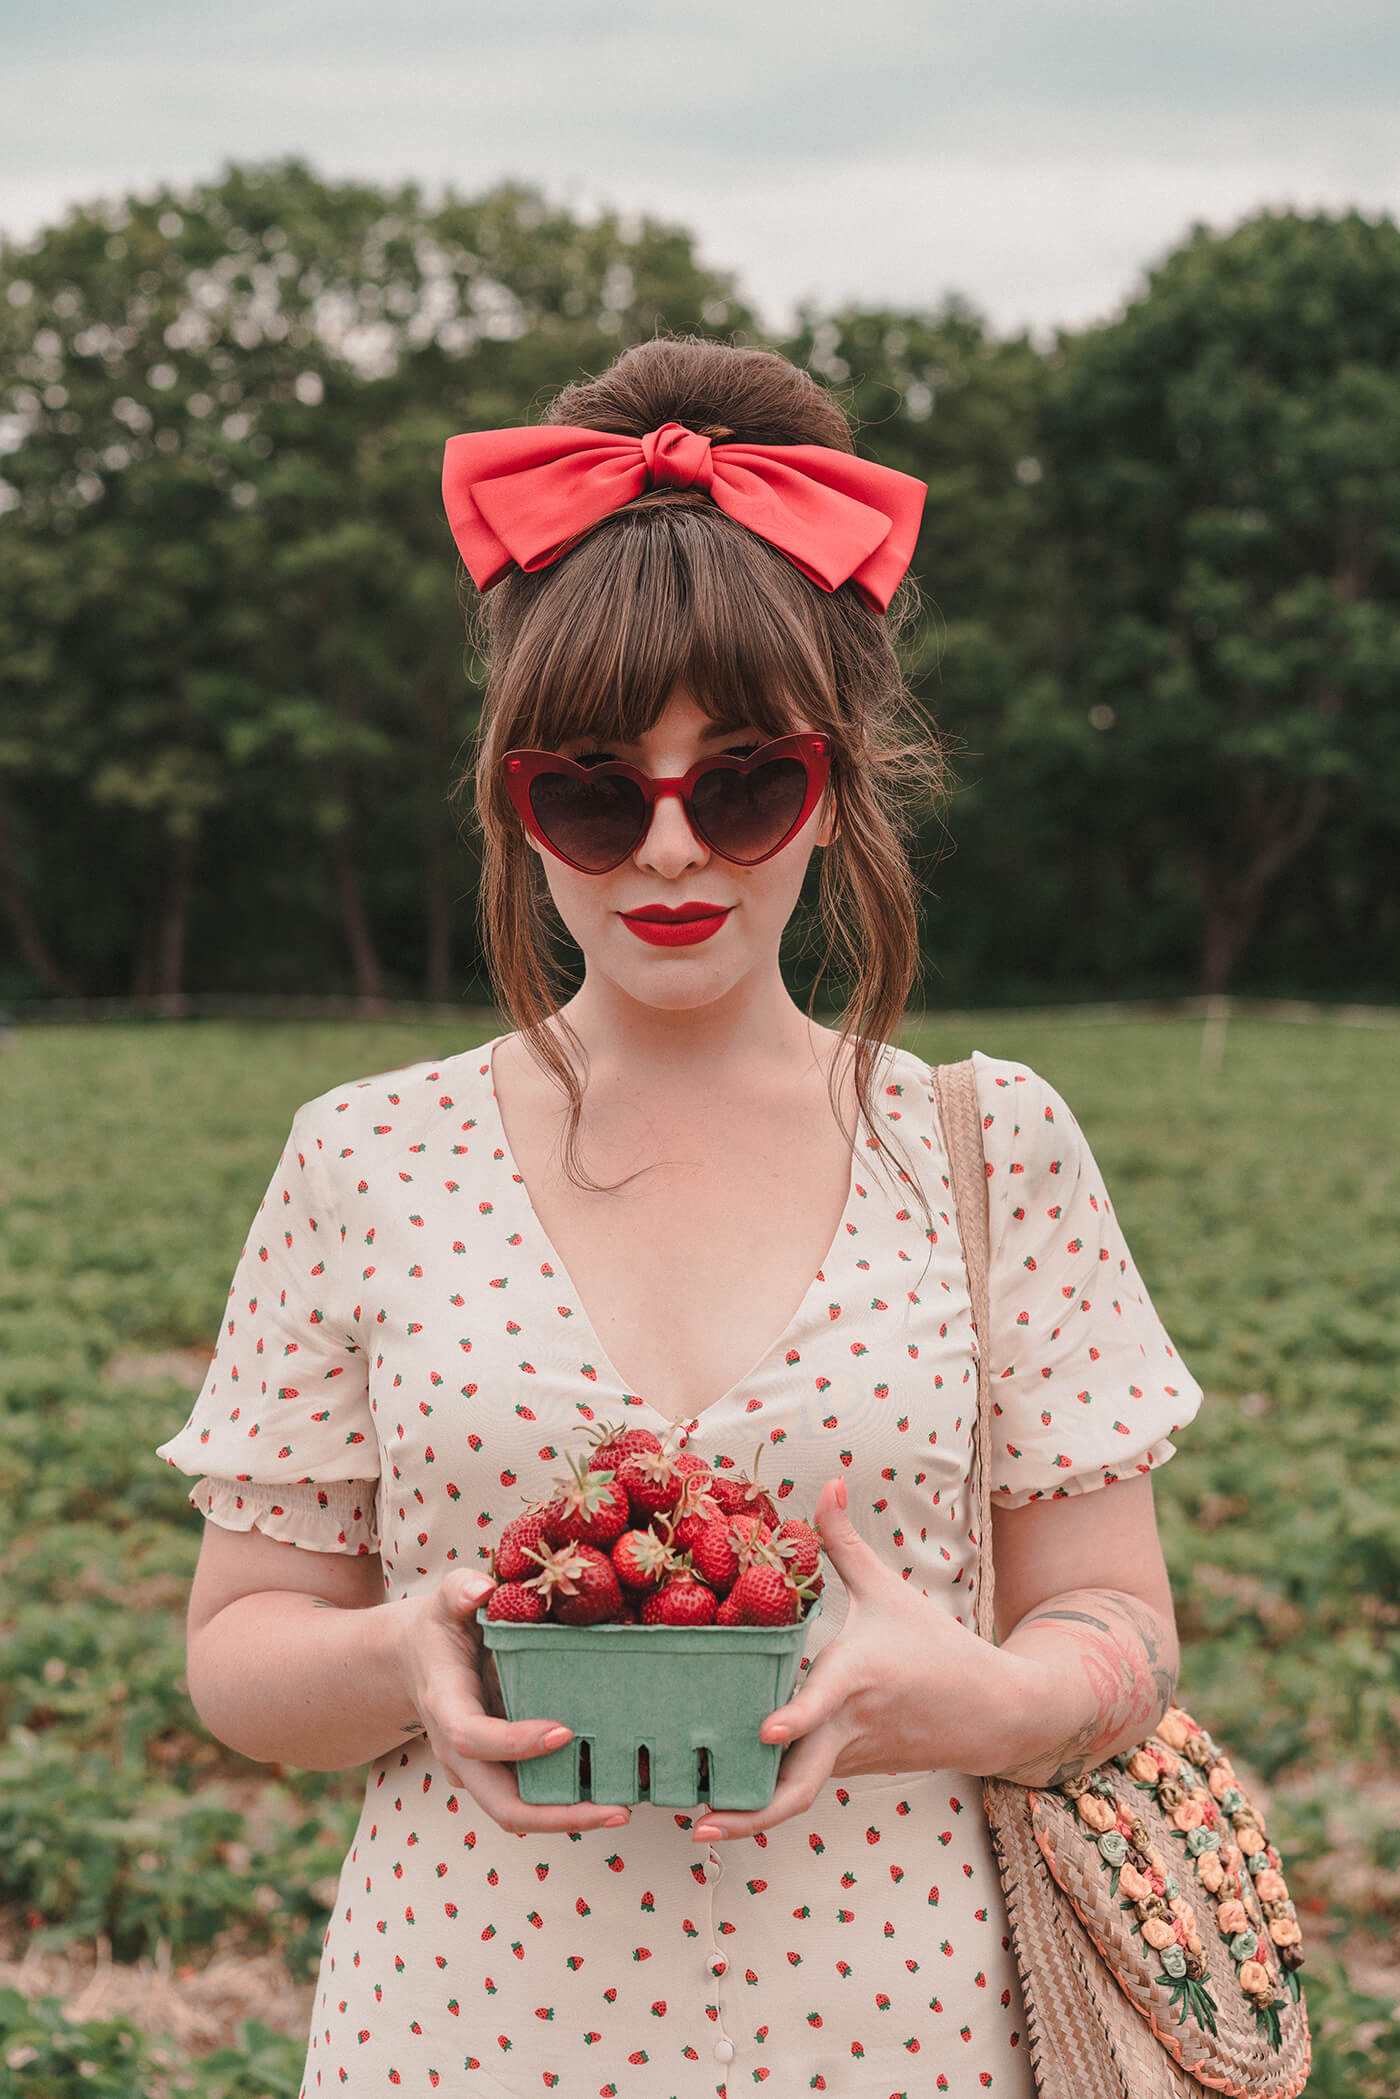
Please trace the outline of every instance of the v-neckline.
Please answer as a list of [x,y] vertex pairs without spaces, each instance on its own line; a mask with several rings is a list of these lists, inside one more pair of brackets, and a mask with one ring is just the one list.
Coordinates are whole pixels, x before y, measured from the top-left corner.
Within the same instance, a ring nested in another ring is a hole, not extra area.
[[597,1366],[612,1378],[626,1405],[642,1407],[669,1426],[694,1436],[701,1424],[744,1393],[755,1376],[801,1323],[814,1289],[830,1283],[830,1271],[841,1246],[857,1190],[860,1155],[867,1132],[865,1119],[857,1103],[857,1130],[851,1153],[846,1195],[830,1244],[790,1317],[738,1380],[695,1414],[684,1416],[668,1414],[638,1392],[622,1375],[601,1342],[599,1332],[567,1268],[544,1227],[514,1153],[506,1131],[495,1084],[494,1055],[503,1035],[487,1043],[485,1073],[496,1142],[519,1193],[533,1230],[556,1277],[566,1289],[590,1339]]

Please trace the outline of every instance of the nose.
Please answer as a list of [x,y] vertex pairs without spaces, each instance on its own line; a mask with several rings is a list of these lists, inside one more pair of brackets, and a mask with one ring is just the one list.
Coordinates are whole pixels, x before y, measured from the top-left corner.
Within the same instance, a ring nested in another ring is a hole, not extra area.
[[637,865],[668,879],[674,879],[692,867],[704,865],[710,857],[709,849],[691,826],[678,790],[670,789],[662,792],[654,802],[648,829],[634,856]]

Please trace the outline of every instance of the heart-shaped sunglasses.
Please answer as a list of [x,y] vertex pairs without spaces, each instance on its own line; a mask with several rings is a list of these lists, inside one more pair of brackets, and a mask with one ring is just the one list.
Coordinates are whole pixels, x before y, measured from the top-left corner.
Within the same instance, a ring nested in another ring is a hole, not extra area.
[[550,751],[513,750],[502,758],[503,783],[529,835],[577,871],[602,874],[619,866],[634,853],[647,834],[656,802],[664,795],[678,795],[693,832],[711,851],[738,865],[756,865],[777,853],[800,830],[820,800],[830,769],[831,745],[825,735],[802,733],[770,741],[743,758],[719,756],[698,762],[683,777],[654,777],[617,759],[586,767]]

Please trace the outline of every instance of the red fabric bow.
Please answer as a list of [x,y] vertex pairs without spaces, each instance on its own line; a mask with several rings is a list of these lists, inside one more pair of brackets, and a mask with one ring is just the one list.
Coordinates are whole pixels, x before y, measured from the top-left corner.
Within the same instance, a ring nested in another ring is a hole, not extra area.
[[518,427],[452,436],[447,442],[443,475],[444,504],[456,544],[478,588],[488,590],[514,564],[529,572],[551,565],[570,541],[653,486],[702,487],[726,514],[773,545],[822,590],[833,591],[849,579],[877,610],[885,611],[912,557],[926,494],[925,485],[908,475],[835,449],[814,445],[770,446],[727,442],[717,446],[676,422],[638,438],[567,426]]

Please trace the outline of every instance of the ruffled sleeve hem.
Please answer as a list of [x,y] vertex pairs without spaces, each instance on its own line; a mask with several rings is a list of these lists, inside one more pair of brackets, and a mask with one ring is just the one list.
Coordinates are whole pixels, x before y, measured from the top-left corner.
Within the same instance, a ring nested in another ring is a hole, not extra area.
[[1063,1498],[1090,1491],[1153,1471],[1176,1454],[1176,1445],[1166,1438],[1160,1438],[1138,1454],[1131,1454],[1121,1463],[1113,1467],[1085,1465],[1079,1460],[1073,1461],[1083,1469],[1066,1470],[1064,1479],[1044,1487],[1011,1489],[994,1485],[991,1491],[992,1505],[1004,1509],[1017,1509],[1037,1500]]
[[224,1529],[243,1533],[255,1528],[272,1539],[315,1551],[360,1556],[378,1553],[380,1545],[376,1519],[377,1480],[357,1480],[275,1486],[226,1478],[204,1477],[190,1490],[189,1501],[206,1518]]

